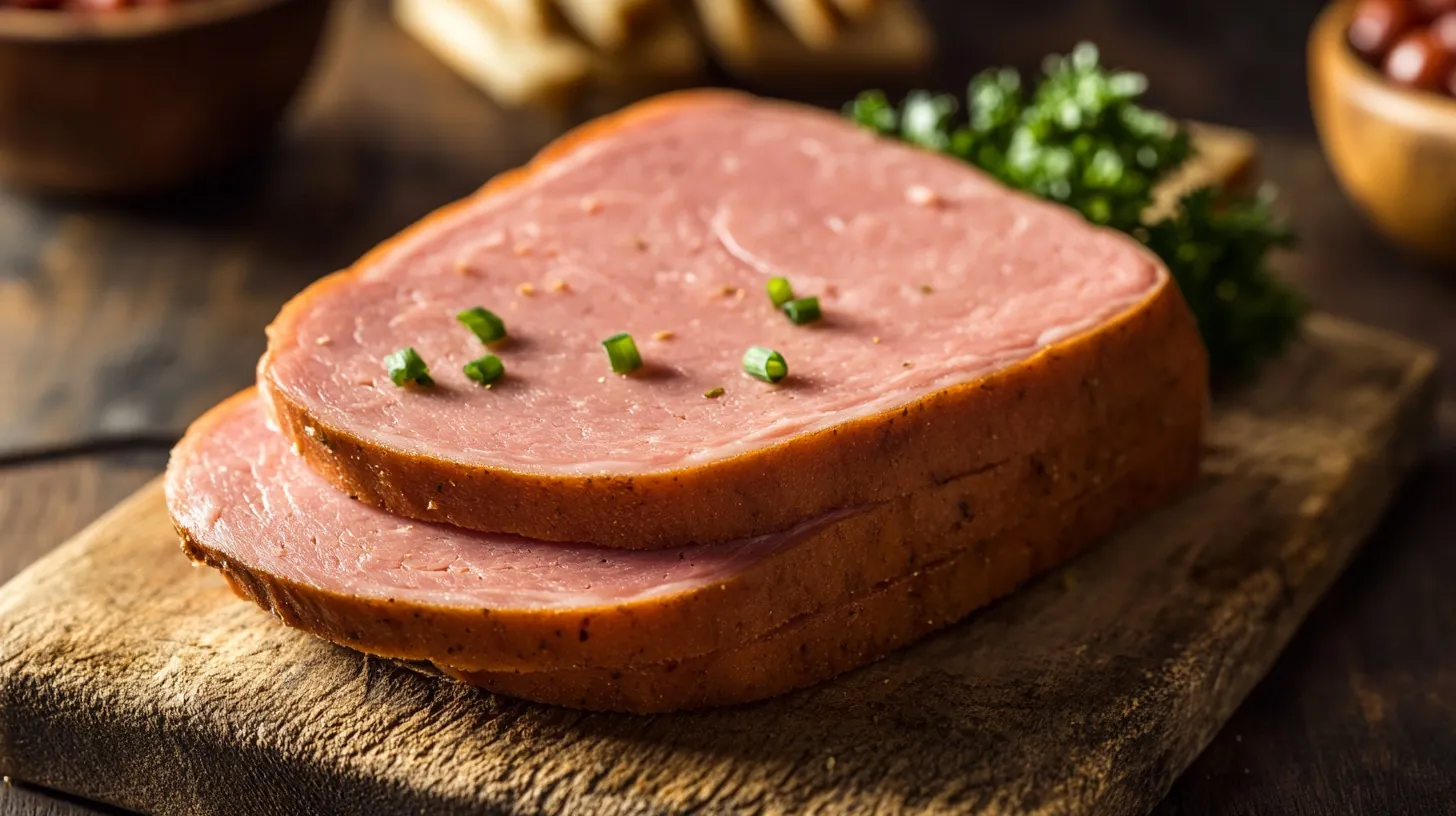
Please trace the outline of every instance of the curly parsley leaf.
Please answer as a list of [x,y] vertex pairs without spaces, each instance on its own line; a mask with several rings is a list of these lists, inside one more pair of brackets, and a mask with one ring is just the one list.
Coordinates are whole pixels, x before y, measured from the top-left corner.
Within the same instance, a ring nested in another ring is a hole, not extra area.
[[1292,244],[1293,234],[1270,212],[1270,197],[1232,198],[1210,188],[1186,195],[1171,214],[1152,224],[1144,221],[1157,187],[1194,154],[1188,133],[1170,118],[1137,104],[1148,87],[1142,74],[1105,70],[1094,45],[1083,43],[1067,55],[1047,57],[1042,80],[1029,91],[1013,69],[985,71],[969,83],[964,116],[956,96],[916,91],[897,107],[880,91],[866,91],[846,106],[845,113],[857,123],[880,134],[964,159],[1010,186],[1074,208],[1090,221],[1126,232],[1147,244],[1169,267],[1197,319],[1215,375],[1242,374],[1283,349],[1297,332],[1305,310],[1302,299],[1272,273],[1267,260],[1271,250]]
[[1302,298],[1273,274],[1267,263],[1271,250],[1294,246],[1295,234],[1271,214],[1272,191],[1256,197],[1223,200],[1216,189],[1209,187],[1186,194],[1174,215],[1148,226],[1142,238],[1171,268],[1199,325],[1215,373],[1238,374],[1252,370],[1261,360],[1278,354],[1293,337],[1307,309]]

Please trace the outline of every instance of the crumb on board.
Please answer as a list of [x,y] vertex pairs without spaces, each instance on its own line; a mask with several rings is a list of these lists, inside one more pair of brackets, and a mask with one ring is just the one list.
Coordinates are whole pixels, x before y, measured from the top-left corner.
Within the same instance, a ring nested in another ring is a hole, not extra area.
[[655,332],[651,335],[651,339],[655,341],[662,342],[671,340],[675,338],[675,332],[668,330],[660,330]]
[[527,282],[522,282],[517,287],[517,292],[521,295],[527,297],[535,296],[534,295],[536,291],[534,284]]
[[553,292],[562,293],[571,291],[570,284],[564,280],[558,279],[551,282],[549,289]]
[[332,341],[330,335],[321,335],[315,339],[315,344],[319,346],[328,346]]

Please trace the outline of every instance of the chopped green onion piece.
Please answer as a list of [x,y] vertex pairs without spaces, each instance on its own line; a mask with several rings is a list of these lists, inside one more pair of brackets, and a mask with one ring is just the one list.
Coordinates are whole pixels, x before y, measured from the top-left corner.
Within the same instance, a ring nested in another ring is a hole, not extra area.
[[821,318],[821,312],[818,297],[807,297],[792,300],[782,306],[783,310],[790,321],[797,325],[802,325],[814,322]]
[[485,308],[477,306],[473,308],[462,311],[457,314],[457,320],[469,329],[479,338],[482,343],[489,344],[503,339],[507,336],[506,326],[500,317]]
[[724,395],[726,392],[723,387],[714,387],[704,392],[703,397],[710,399],[715,399]]
[[788,368],[785,360],[779,352],[767,348],[754,346],[748,349],[743,356],[742,363],[744,371],[754,377],[769,383],[777,383],[788,375]]
[[642,366],[642,359],[634,340],[629,333],[618,333],[601,342],[608,355],[612,371],[618,374],[629,374]]
[[434,382],[429,373],[428,366],[413,347],[406,347],[384,357],[384,365],[391,379],[396,386],[403,386],[411,382],[427,387],[433,386]]
[[785,304],[794,299],[793,289],[789,281],[783,277],[772,277],[767,282],[767,292],[775,308],[782,308]]
[[463,367],[463,371],[468,378],[483,385],[489,385],[500,379],[505,374],[505,368],[499,357],[489,354],[467,363]]

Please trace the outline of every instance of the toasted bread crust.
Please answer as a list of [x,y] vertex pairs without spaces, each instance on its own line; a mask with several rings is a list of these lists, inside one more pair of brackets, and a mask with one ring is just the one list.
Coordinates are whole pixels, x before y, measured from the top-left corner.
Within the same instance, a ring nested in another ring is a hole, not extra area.
[[445,674],[492,691],[535,701],[581,709],[652,713],[752,702],[812,685],[871,662],[1012,592],[1028,579],[1060,563],[1137,516],[1170,499],[1172,487],[1147,473],[1131,473],[1111,491],[1091,491],[1068,503],[1061,511],[1033,517],[1017,526],[834,609],[792,621],[760,639],[698,657],[625,669],[597,668],[548,672],[471,672],[441,667]]
[[[644,665],[704,655],[762,637],[794,619],[842,606],[926,565],[942,561],[1088,494],[1112,506],[1143,507],[1146,496],[1121,494],[1131,482],[1161,500],[1190,482],[1196,470],[1200,444],[1202,391],[1172,373],[1124,406],[1111,406],[1115,423],[1068,426],[1045,448],[874,506],[813,531],[806,539],[724,582],[686,592],[622,605],[560,610],[460,608],[364,597],[292,581],[253,567],[237,554],[216,550],[204,531],[177,526],[188,556],[221,570],[237,592],[278,616],[287,624],[365,652],[394,658],[438,662],[463,670],[527,671]],[[197,421],[173,456],[178,463],[191,456],[238,401],[252,398],[246,391]],[[190,500],[169,488],[174,518],[186,517],[177,503]]]
[[612,548],[653,549],[744,538],[784,529],[837,508],[881,502],[1043,447],[1058,427],[1112,419],[1106,412],[1170,371],[1187,379],[1177,387],[1206,389],[1206,356],[1188,308],[1169,277],[1140,304],[1105,325],[1048,346],[1028,360],[974,380],[930,393],[898,409],[853,420],[729,458],[690,467],[631,475],[543,475],[469,464],[397,450],[321,420],[269,378],[272,350],[298,343],[295,323],[315,299],[350,282],[379,256],[434,221],[521,182],[584,142],[675,109],[712,102],[728,91],[691,91],[663,96],[584,125],[544,149],[532,163],[495,178],[471,198],[449,205],[372,251],[351,268],[318,281],[288,303],[270,328],[270,349],[259,364],[259,384],[276,422],[314,469],[350,495],[403,516],[550,541],[587,541]]

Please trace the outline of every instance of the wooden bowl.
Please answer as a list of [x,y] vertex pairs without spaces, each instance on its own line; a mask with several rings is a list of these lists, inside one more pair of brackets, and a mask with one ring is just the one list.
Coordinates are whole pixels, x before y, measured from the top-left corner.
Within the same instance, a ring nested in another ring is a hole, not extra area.
[[1456,99],[1396,86],[1357,56],[1347,44],[1346,32],[1354,11],[1354,2],[1342,0],[1325,9],[1312,29],[1308,50],[1310,91],[1314,116],[1325,152],[1344,190],[1389,240],[1418,255],[1456,265]]
[[151,193],[173,187],[243,157],[267,141],[310,65],[326,20],[329,0],[192,0],[179,5],[87,14],[60,11],[0,10],[0,178],[9,183],[50,192],[111,196]]

